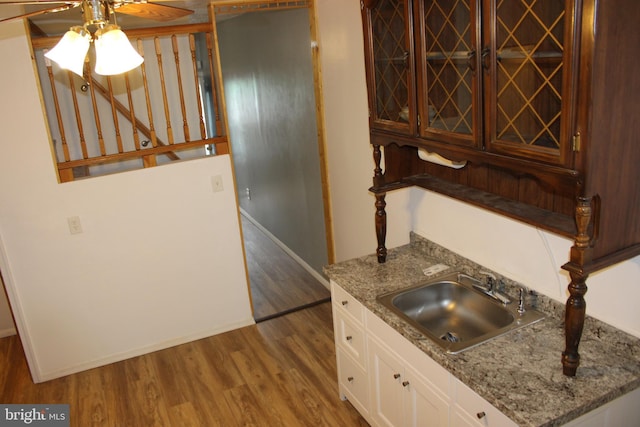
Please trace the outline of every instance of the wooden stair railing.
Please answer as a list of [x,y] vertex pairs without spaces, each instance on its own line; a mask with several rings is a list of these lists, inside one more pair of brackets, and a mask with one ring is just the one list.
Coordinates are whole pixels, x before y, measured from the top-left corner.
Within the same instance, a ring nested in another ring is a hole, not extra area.
[[[144,43],[156,53],[157,70],[148,58],[139,68],[119,76],[100,77],[92,75],[89,64],[85,67],[83,92],[88,91],[89,100],[79,98],[77,76],[70,72],[63,73],[64,79],[55,73],[50,62],[44,61],[48,80],[42,76],[43,93],[50,98],[48,113],[52,118],[55,113],[57,131],[51,127],[52,138],[60,141],[60,147],[54,147],[61,182],[71,181],[79,177],[87,176],[94,166],[134,159],[140,159],[140,168],[157,166],[157,155],[166,155],[170,161],[181,160],[176,152],[213,145],[217,154],[227,154],[229,150],[227,137],[224,132],[218,101],[219,79],[212,43],[212,24],[197,24],[126,31],[128,36],[144,58]],[[210,75],[211,104],[207,110],[203,109],[201,68],[205,76]],[[54,46],[59,38],[33,38],[32,44],[35,52]],[[121,134],[121,118],[131,125],[131,133]],[[197,123],[200,139],[192,140],[191,125]],[[179,116],[183,125],[176,132],[170,124]],[[166,134],[166,141],[159,137],[156,126],[162,124]],[[165,113],[157,115],[162,123],[154,122],[154,110]],[[147,114],[136,115],[142,104]],[[206,122],[214,123],[215,133],[207,127]],[[199,46],[195,39],[198,33],[203,33]],[[140,142],[140,133],[148,140]],[[86,108],[81,101],[90,102]],[[174,62],[175,69],[166,62]],[[140,119],[146,115],[147,123]],[[173,61],[167,61],[172,53]],[[104,120],[108,114],[111,120]],[[186,73],[190,66],[192,72]],[[69,124],[75,121],[75,127]]]
[[[134,117],[130,112],[128,108],[119,101],[113,97],[112,88],[107,89],[103,86],[94,78],[91,78],[90,87],[94,87],[97,91],[97,93],[110,102],[114,110],[113,114],[114,122],[118,123],[116,112],[120,112],[124,117]],[[168,145],[160,139],[158,139],[151,127],[153,124],[152,119],[150,119],[150,127],[148,127],[138,119],[135,119],[135,127],[152,143],[152,147]],[[180,158],[173,152],[164,153],[172,160],[180,160]],[[119,131],[117,131],[116,135],[119,140],[119,152],[123,152],[121,137],[119,139]],[[116,129],[118,129],[117,124],[116,125]]]

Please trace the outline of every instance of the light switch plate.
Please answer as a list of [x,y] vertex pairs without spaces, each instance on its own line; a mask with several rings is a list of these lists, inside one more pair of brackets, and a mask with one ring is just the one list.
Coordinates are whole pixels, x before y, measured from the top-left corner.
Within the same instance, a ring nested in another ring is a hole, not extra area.
[[83,233],[82,225],[79,217],[77,216],[73,216],[67,218],[69,229],[70,234],[79,234]]

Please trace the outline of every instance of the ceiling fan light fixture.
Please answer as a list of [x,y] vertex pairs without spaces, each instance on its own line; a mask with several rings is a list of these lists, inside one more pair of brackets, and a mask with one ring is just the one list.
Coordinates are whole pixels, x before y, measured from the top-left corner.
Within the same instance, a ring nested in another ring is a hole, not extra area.
[[95,73],[102,75],[114,75],[124,73],[138,67],[143,61],[143,59],[134,48],[123,31],[117,25],[109,24],[97,30],[94,36],[94,41],[96,52],[96,58]]
[[83,74],[84,64],[91,40],[90,34],[81,26],[75,26],[70,28],[59,42],[49,51],[45,53],[45,57],[57,63],[61,68],[70,70],[81,77]]

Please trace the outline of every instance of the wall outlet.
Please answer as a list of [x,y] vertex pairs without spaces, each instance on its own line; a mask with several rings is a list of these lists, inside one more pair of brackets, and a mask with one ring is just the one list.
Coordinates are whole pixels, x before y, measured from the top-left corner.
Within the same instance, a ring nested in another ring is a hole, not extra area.
[[220,192],[224,190],[223,182],[222,177],[221,175],[215,175],[217,176],[212,176],[211,180],[213,192]]
[[251,200],[251,193],[250,188],[247,187],[245,190],[246,198],[249,200]]
[[72,217],[67,218],[69,229],[70,234],[79,234],[83,233],[83,231],[80,219],[77,215]]

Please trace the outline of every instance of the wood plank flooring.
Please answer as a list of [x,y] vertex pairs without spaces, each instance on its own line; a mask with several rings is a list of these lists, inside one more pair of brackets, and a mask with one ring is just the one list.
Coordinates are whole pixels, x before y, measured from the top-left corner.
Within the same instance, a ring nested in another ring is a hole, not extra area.
[[37,385],[32,383],[20,343],[16,336],[0,339],[0,403],[69,403],[71,412],[71,425],[80,427],[93,426],[269,426],[367,426],[366,422],[349,403],[340,401],[336,381],[336,366],[330,303],[326,303],[244,328]]
[[321,283],[268,237],[248,219],[241,215],[248,271],[255,319],[260,320],[291,309],[330,298],[330,291]]

